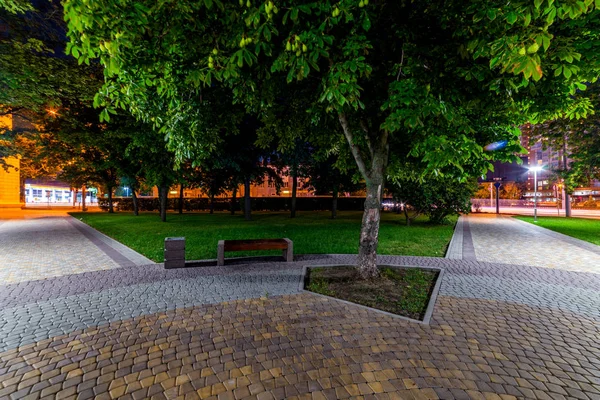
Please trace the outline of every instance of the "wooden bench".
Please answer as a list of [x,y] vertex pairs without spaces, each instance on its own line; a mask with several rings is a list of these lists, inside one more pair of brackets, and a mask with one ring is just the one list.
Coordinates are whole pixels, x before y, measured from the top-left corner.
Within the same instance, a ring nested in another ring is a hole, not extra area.
[[217,266],[224,266],[224,252],[239,251],[268,250],[282,250],[282,255],[287,262],[293,262],[293,243],[290,239],[285,238],[281,239],[265,239],[243,240],[220,240],[218,243],[218,251]]

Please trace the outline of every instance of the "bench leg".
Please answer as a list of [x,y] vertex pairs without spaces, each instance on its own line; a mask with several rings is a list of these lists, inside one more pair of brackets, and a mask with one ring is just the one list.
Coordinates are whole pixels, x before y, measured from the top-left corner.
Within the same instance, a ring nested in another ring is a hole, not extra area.
[[293,242],[289,239],[285,238],[287,239],[283,239],[287,242],[287,246],[288,246],[286,250],[283,250],[283,255],[286,261],[289,262],[293,262]]
[[217,263],[218,266],[223,266],[224,264],[224,240],[223,242],[222,240],[218,242],[218,246]]

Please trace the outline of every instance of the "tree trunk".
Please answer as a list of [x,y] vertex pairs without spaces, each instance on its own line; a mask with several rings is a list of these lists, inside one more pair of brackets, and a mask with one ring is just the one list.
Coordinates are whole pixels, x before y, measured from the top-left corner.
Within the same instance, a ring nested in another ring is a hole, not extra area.
[[26,178],[22,175],[20,175],[20,193],[19,191],[20,203],[26,204],[25,186]]
[[179,214],[182,214],[183,212],[184,194],[184,188],[182,184],[180,184],[179,201],[178,207],[179,209]]
[[406,226],[410,226],[410,222],[411,222],[408,212],[406,205],[404,208],[404,212],[406,220]]
[[74,194],[73,197],[73,209],[74,207],[75,209],[77,201],[76,203],[77,198],[78,190],[76,187],[75,189],[73,189]]
[[162,222],[166,222],[166,212],[167,204],[168,186],[164,185],[166,186],[159,186],[159,207],[160,217]]
[[235,214],[236,203],[237,191],[237,187],[234,187],[232,191],[231,206],[230,212],[232,216],[233,215]]
[[251,220],[251,207],[250,186],[250,179],[248,176],[244,181],[244,206],[245,219],[247,220]]
[[133,210],[135,216],[138,216],[139,214],[139,208],[137,195],[134,187],[132,187],[131,190],[132,190],[132,194]]
[[358,260],[359,272],[360,276],[364,279],[376,278],[379,274],[377,267],[377,253],[380,216],[381,199],[383,187],[382,183],[367,182],[367,196],[365,203],[360,236]]
[[209,204],[210,209],[209,213],[212,214],[214,213],[214,201],[215,197],[214,194],[211,194],[210,197],[210,206]]
[[295,172],[292,175],[292,183],[291,204],[291,213],[290,217],[295,219],[296,213],[296,206],[297,188],[298,182],[297,171],[293,171]]
[[332,204],[331,215],[331,219],[335,219],[337,216],[337,204],[339,193],[339,189],[338,185],[334,185],[332,195]]
[[113,199],[112,192],[112,187],[108,186],[107,185],[108,200],[109,204],[109,208],[108,212],[110,213],[114,213]]
[[84,184],[81,189],[82,197],[82,208],[81,210],[85,212],[86,210],[87,212],[86,203],[86,187]]
[[389,145],[388,141],[389,133],[385,131],[370,132],[367,124],[361,121],[360,126],[367,144],[366,149],[362,149],[358,146],[354,136],[355,132],[350,126],[348,119],[344,113],[338,113],[339,120],[358,168],[366,183],[367,194],[360,235],[358,261],[358,274],[363,279],[370,279],[380,276],[377,267],[377,253],[381,200],[383,192],[384,177],[388,162],[389,150]]

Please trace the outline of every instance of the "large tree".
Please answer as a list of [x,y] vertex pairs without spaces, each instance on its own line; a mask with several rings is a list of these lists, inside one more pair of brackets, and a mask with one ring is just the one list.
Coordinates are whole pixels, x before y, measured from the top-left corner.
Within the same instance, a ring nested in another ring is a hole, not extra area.
[[[152,116],[178,151],[188,151],[182,143],[209,145],[214,139],[211,116],[187,105],[190,100],[209,111],[211,105],[202,100],[217,88],[230,88],[234,102],[241,103],[250,111],[259,113],[277,98],[279,76],[285,75],[287,82],[301,81],[313,88],[308,109],[318,114],[324,109],[335,115],[367,187],[367,196],[360,237],[359,262],[361,277],[377,276],[376,260],[381,200],[390,162],[411,158],[426,165],[421,172],[426,175],[448,171],[459,180],[471,173],[481,173],[490,167],[491,158],[507,159],[519,149],[517,126],[530,118],[541,118],[573,101],[571,95],[580,83],[598,79],[598,14],[593,1],[518,0],[513,2],[480,0],[465,1],[329,0],[315,2],[304,0],[222,2],[213,0],[175,1],[65,0],[72,53],[83,61],[98,56],[106,69],[108,79],[103,92],[112,99],[107,108],[123,106],[146,118],[153,114],[145,105],[151,98],[160,112]],[[507,139],[508,147],[492,154],[483,152],[483,144]],[[196,121],[193,130],[170,130],[168,120]]]

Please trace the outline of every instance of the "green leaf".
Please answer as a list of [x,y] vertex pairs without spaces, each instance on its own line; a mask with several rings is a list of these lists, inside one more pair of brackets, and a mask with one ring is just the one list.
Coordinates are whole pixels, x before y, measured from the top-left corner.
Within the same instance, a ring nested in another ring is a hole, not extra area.
[[368,16],[369,15],[365,13],[365,17],[363,19],[362,26],[365,31],[369,31],[371,26],[371,22]]
[[548,36],[544,35],[543,37],[542,35],[542,45],[544,49],[544,51],[547,51],[550,45],[550,38]]
[[554,21],[556,17],[556,12],[557,14],[556,8],[552,8],[548,15],[546,19],[546,21],[548,24],[552,24]]
[[491,19],[489,20],[494,21],[496,17],[496,10],[494,9],[489,9],[487,12],[488,19]]
[[535,8],[539,10],[543,2],[543,0],[534,0],[534,4]]
[[563,65],[563,73],[566,79],[570,78],[572,76],[572,72],[570,68],[569,67],[565,65],[564,67]]
[[517,14],[514,12],[512,11],[507,14],[506,21],[511,25],[512,25],[516,22],[517,18]]
[[564,67],[560,66],[559,67],[555,69],[554,74],[555,78],[556,77],[560,76],[563,70],[563,68]]

